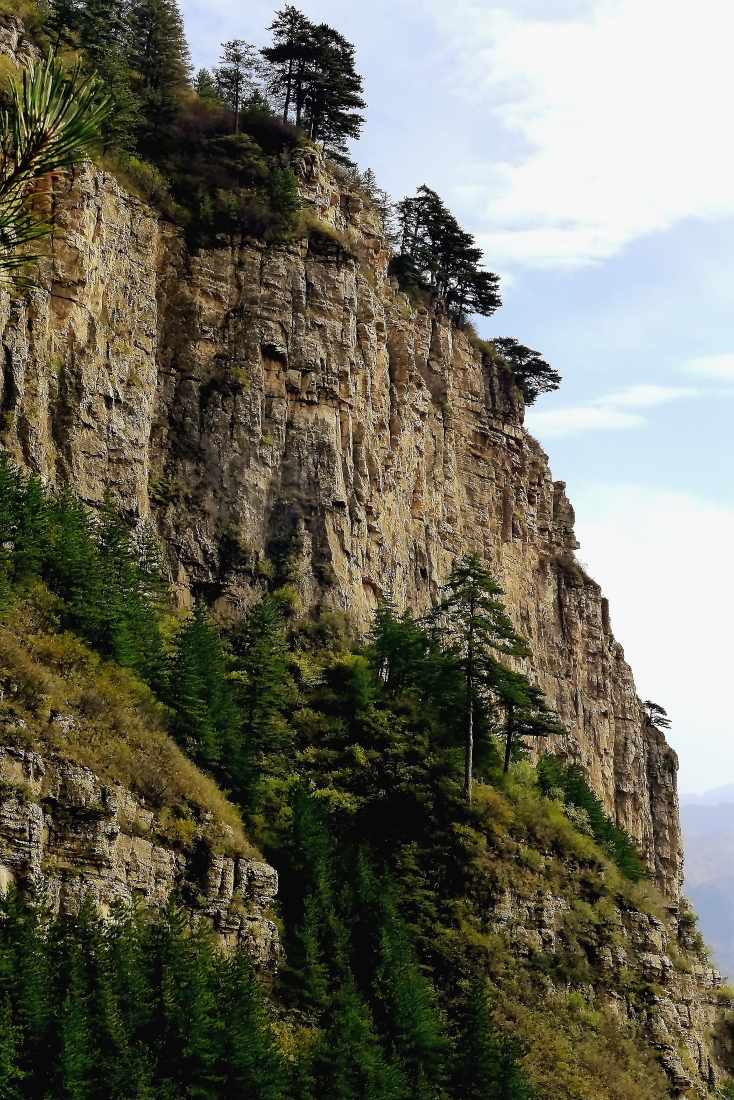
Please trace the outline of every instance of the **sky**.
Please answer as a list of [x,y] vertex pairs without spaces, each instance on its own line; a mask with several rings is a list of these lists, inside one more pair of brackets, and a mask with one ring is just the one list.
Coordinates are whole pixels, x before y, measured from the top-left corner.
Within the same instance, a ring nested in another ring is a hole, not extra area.
[[[734,4],[723,0],[505,0],[305,0],[298,6],[313,20],[330,22],[355,44],[369,106],[362,139],[352,147],[354,157],[396,200],[428,183],[484,248],[486,265],[502,277],[504,307],[476,325],[483,336],[513,336],[538,351],[564,376],[563,386],[530,409],[526,424],[549,454],[554,477],[565,481],[577,515],[578,554],[610,599],[613,629],[632,665],[640,695],[666,707],[673,724],[668,738],[680,757],[679,789],[696,793],[734,781],[734,714],[730,689],[734,651],[734,461],[734,128],[731,119],[734,102]],[[216,64],[222,42],[236,37],[264,46],[275,5],[259,0],[181,0],[195,66]]]

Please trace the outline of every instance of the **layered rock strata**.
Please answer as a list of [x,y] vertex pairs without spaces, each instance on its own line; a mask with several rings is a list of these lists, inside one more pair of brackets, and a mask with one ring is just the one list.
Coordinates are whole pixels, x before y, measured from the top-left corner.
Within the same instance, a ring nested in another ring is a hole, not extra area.
[[[721,994],[721,976],[698,947],[692,926],[684,922],[666,921],[632,908],[610,913],[605,924],[597,929],[591,961],[603,992],[590,987],[586,991],[591,1000],[604,1005],[632,1024],[654,1047],[677,1095],[703,1099],[711,1093],[720,1076],[711,1054],[711,1033],[729,1000]],[[573,921],[575,900],[542,888],[534,896],[521,898],[509,890],[495,902],[492,925],[499,935],[509,934],[520,956],[532,952],[551,954],[564,947],[564,926],[569,918]],[[630,979],[645,981],[654,993],[642,1000],[618,992],[630,986]]]
[[98,169],[78,172],[59,202],[59,227],[38,288],[0,304],[2,445],[51,484],[67,480],[92,504],[109,485],[131,517],[152,515],[167,546],[172,575],[185,601],[197,589],[218,600],[220,611],[238,614],[269,579],[292,586],[305,606],[349,610],[363,627],[383,594],[421,610],[435,597],[455,555],[474,549],[486,557],[506,588],[510,612],[533,649],[524,669],[542,685],[570,731],[558,744],[567,757],[581,764],[609,810],[638,840],[671,898],[680,888],[681,856],[675,787],[676,757],[659,733],[646,723],[622,649],[612,634],[607,603],[574,559],[573,511],[539,444],[523,429],[523,397],[508,375],[441,314],[414,307],[387,274],[389,255],[379,221],[361,195],[336,181],[315,153],[301,154],[297,164],[305,198],[327,232],[275,245],[254,241],[191,256],[180,233]]
[[250,858],[207,855],[203,863],[159,840],[156,814],[124,786],[102,784],[92,771],[67,760],[43,756],[34,751],[0,746],[0,886],[4,891],[10,883],[43,897],[54,911],[75,911],[88,896],[105,916],[116,903],[140,902],[152,910],[164,907],[172,893],[177,894],[194,916],[208,920],[225,949],[244,948],[262,972],[276,969],[280,938],[269,913],[277,890],[277,872],[267,864]]

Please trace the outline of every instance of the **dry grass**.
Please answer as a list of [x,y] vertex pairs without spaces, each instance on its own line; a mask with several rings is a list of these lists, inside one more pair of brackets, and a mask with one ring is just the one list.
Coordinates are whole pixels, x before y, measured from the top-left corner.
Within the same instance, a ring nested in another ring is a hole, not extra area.
[[0,627],[0,735],[2,742],[62,756],[91,769],[105,782],[118,781],[132,790],[156,810],[160,835],[181,847],[189,847],[198,839],[204,839],[215,852],[259,856],[245,835],[239,813],[210,778],[203,774],[181,751],[165,731],[166,710],[131,672],[103,659],[72,634],[53,631],[55,600],[41,585],[6,615]]

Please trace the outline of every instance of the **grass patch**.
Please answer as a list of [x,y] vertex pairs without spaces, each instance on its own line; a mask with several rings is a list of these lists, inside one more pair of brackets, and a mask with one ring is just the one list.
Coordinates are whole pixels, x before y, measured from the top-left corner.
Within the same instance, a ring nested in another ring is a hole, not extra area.
[[0,625],[0,733],[3,743],[58,755],[90,768],[104,782],[118,781],[146,800],[157,811],[160,836],[185,848],[198,839],[204,840],[215,852],[259,857],[246,837],[239,813],[215,784],[185,756],[165,731],[167,711],[133,673],[98,655],[72,633],[53,630],[58,601],[43,585],[38,584],[13,604]]

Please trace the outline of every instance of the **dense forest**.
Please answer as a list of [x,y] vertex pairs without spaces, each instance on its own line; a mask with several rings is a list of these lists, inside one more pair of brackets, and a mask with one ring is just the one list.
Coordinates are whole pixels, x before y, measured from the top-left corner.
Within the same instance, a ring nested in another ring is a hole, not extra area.
[[[475,556],[457,562],[433,611],[422,618],[383,603],[367,639],[358,639],[345,613],[300,614],[287,584],[274,584],[263,565],[260,598],[239,623],[216,623],[201,600],[185,613],[174,611],[153,534],[144,526],[132,534],[109,500],[93,514],[67,490],[51,494],[4,459],[0,460],[0,589],[4,624],[28,623],[57,637],[61,664],[73,639],[139,678],[157,701],[167,732],[238,804],[251,837],[280,870],[285,957],[275,988],[260,990],[244,959],[222,961],[203,927],[190,926],[180,900],[151,923],[142,912],[121,910],[102,923],[89,905],[75,918],[56,918],[10,894],[0,927],[6,1009],[2,1071],[6,1096],[231,1096],[233,1084],[251,1097],[531,1097],[543,1076],[532,1056],[538,1010],[555,986],[592,980],[585,953],[601,929],[580,922],[563,953],[517,960],[510,945],[484,925],[487,899],[515,876],[538,873],[574,888],[599,907],[620,896],[646,905],[648,872],[629,836],[612,823],[579,771],[546,754],[535,769],[525,762],[528,743],[560,729],[542,694],[518,668],[529,649],[506,615],[499,586]],[[561,998],[548,1073],[556,1073],[569,1056],[571,1035],[583,1033],[581,1076],[606,1051],[630,1098],[652,1071],[621,1028],[602,1018],[588,1028],[590,1007]],[[39,706],[21,687],[5,691],[0,709],[5,718]],[[40,1065],[35,1052],[42,1046],[50,1052]],[[31,989],[17,975],[34,973]],[[31,743],[43,744],[43,722]]]

